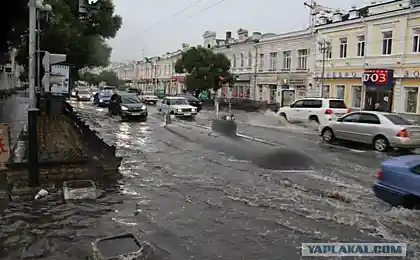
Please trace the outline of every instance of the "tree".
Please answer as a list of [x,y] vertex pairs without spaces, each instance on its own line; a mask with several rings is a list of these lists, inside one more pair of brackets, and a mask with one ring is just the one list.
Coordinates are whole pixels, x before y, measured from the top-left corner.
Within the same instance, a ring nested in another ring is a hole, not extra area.
[[7,1],[7,4],[3,3],[3,5],[0,9],[0,33],[1,37],[0,42],[0,52],[5,53],[9,51],[11,47],[19,46],[21,42],[21,36],[26,30],[27,32],[29,14],[27,6],[29,0],[13,0],[11,1]]
[[201,47],[193,47],[185,52],[183,52],[181,58],[178,59],[175,64],[175,71],[178,73],[187,73],[185,83],[188,91],[195,93],[211,89],[217,90],[221,87],[223,83],[228,83],[231,87],[234,82],[233,78],[229,71],[231,66],[230,61],[223,53],[216,53],[209,49]]
[[[41,49],[53,53],[62,53],[67,55],[66,62],[72,65],[71,77],[75,80],[79,76],[78,71],[82,68],[104,66],[108,65],[111,52],[111,48],[106,43],[106,39],[113,38],[121,26],[122,20],[120,16],[114,14],[114,6],[111,0],[101,0],[101,6],[100,10],[91,12],[81,17],[78,8],[78,1],[70,0],[45,0],[44,3],[49,3],[53,7],[53,11],[49,16],[48,21],[42,26],[43,30],[41,38]],[[17,58],[19,63],[27,66],[28,48],[28,35],[26,34],[23,41]]]
[[123,81],[118,79],[118,77],[116,73],[112,71],[103,71],[99,74],[95,74],[90,72],[86,72],[81,75],[80,79],[89,83],[89,84],[96,85],[100,83],[100,82],[104,82],[112,86],[118,86],[124,83],[123,82]]

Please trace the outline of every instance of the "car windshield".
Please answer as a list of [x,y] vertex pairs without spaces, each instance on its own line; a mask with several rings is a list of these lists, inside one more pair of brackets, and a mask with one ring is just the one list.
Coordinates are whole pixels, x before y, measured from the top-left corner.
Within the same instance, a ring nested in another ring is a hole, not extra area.
[[122,103],[127,104],[132,104],[141,103],[141,102],[137,96],[133,95],[122,95],[121,98]]
[[344,101],[342,100],[330,100],[329,103],[330,108],[335,109],[346,109],[347,107]]
[[383,115],[394,124],[397,125],[413,125],[413,123],[406,119],[398,115],[388,114],[390,115]]
[[182,105],[189,104],[187,99],[185,98],[175,98],[170,100],[171,105]]
[[93,92],[98,91],[98,88],[91,88],[92,93]]
[[79,94],[89,94],[91,93],[87,90],[80,90],[79,92],[78,90]]
[[107,91],[105,92],[101,92],[100,95],[102,97],[111,97],[113,93],[111,91]]

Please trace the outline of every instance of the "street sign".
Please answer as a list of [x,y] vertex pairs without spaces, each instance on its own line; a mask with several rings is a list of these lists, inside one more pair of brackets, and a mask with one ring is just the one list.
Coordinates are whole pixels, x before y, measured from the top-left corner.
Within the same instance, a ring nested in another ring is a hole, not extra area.
[[0,126],[0,164],[4,164],[8,162],[10,156],[10,152],[9,133],[9,125],[4,123],[1,123]]

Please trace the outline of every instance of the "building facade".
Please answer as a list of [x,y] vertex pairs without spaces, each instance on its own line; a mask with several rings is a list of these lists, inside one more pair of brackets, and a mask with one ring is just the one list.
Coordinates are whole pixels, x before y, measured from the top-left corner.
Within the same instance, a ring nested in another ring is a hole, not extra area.
[[[312,78],[314,70],[314,54],[313,41],[314,37],[310,29],[296,31],[272,36],[264,37],[255,45],[257,57],[256,60],[256,69],[255,96],[257,100],[266,101],[269,103],[278,103],[281,105],[286,105],[296,98],[301,98],[307,96],[312,90],[313,82]],[[281,90],[294,90],[292,97],[281,94]]]
[[142,61],[138,62],[136,69],[138,71],[138,75],[137,79],[139,83],[139,88],[145,93],[152,93],[156,94],[158,92],[162,95],[175,95],[181,93],[185,87],[184,85],[185,75],[183,74],[176,74],[174,66],[176,62],[181,56],[183,50],[186,50],[190,47],[186,44],[183,44],[181,49],[171,53],[169,52],[158,57],[147,58]]
[[323,85],[320,94],[330,97],[344,98],[347,104],[356,109],[371,109],[378,103],[381,110],[399,113],[414,117],[420,113],[419,99],[420,75],[420,6],[416,1],[396,0],[377,4],[372,4],[359,9],[354,7],[347,13],[337,12],[328,17],[325,13],[319,13],[315,27],[318,40],[313,42],[317,51],[315,79],[318,86]]

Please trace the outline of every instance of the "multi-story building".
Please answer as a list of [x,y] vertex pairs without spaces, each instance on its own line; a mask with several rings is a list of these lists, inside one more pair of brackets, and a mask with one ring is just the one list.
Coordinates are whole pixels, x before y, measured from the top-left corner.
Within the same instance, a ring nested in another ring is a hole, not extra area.
[[[257,54],[255,72],[256,70],[255,95],[256,99],[273,103],[279,103],[284,106],[293,99],[306,96],[312,89],[312,74],[314,71],[314,56],[313,41],[314,37],[310,29],[295,31],[261,38],[254,46]],[[280,94],[280,89],[294,89],[295,96],[289,97]],[[282,100],[287,97],[289,100]]]
[[336,12],[329,17],[321,11],[317,16],[317,23],[315,27],[318,38],[317,43],[316,72],[315,76],[318,85],[323,85],[321,92],[324,96],[344,98],[347,104],[354,108],[371,109],[377,104],[381,110],[395,112],[413,116],[420,113],[419,99],[420,69],[420,1],[412,0],[395,0],[382,3],[372,4],[359,9],[354,7],[348,13]]
[[183,92],[184,86],[185,74],[176,74],[174,66],[176,62],[181,56],[183,50],[186,50],[190,47],[186,44],[182,44],[182,50],[178,50],[174,52],[168,52],[164,55],[148,58],[146,58],[142,61],[138,62],[136,69],[138,72],[138,80],[140,87],[140,89],[146,93],[152,93],[161,92],[161,94],[169,95],[173,95]]
[[[237,36],[236,40],[232,35],[232,32],[227,31],[224,39],[216,39],[216,33],[211,31],[207,31],[203,34],[204,42],[204,46],[207,48],[211,48],[216,52],[225,54],[229,59],[231,63],[231,72],[236,78],[236,82],[232,90],[232,98],[247,98],[254,99],[254,95],[255,91],[253,90],[256,72],[255,69],[255,65],[256,49],[254,45],[257,41],[258,42],[261,38],[267,36],[255,31],[251,36],[248,35],[248,31],[244,29],[239,29],[237,32]],[[230,94],[224,89],[219,91],[221,96],[227,96]],[[274,35],[273,33],[268,35]]]

